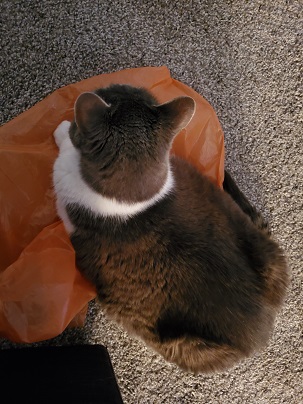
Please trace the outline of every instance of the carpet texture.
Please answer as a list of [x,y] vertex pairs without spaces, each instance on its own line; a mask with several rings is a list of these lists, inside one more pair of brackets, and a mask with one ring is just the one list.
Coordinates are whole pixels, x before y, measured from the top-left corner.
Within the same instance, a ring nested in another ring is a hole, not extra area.
[[[80,1],[2,0],[0,13],[1,23],[1,124],[6,122],[32,106],[59,87],[99,74],[131,67],[167,65],[173,77],[192,87],[208,100],[216,111],[225,134],[226,164],[241,188],[270,221],[273,234],[285,250],[291,271],[291,283],[286,303],[276,322],[275,330],[267,348],[227,372],[211,375],[192,376],[165,362],[141,343],[129,337],[118,327],[105,319],[95,303],[91,303],[86,325],[83,329],[67,330],[56,338],[35,345],[68,345],[76,343],[99,343],[107,346],[125,403],[303,403],[303,366],[302,322],[303,318],[302,287],[303,189],[302,82],[302,34],[303,18],[302,1],[282,0],[269,1],[169,0],[150,1],[144,0]],[[12,342],[0,340],[1,349],[15,347]]]

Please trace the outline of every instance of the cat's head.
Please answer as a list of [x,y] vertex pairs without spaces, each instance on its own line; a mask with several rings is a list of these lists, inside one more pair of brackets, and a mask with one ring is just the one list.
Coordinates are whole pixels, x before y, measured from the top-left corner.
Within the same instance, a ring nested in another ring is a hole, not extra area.
[[167,174],[169,152],[173,139],[189,122],[194,114],[195,106],[194,100],[189,97],[180,97],[166,103],[159,105],[157,101],[147,90],[126,85],[113,85],[107,88],[97,90],[93,93],[82,93],[75,102],[75,119],[70,132],[71,141],[81,154],[82,171],[85,178],[95,189],[112,197],[121,198],[121,193],[118,189],[124,181],[132,179],[134,184],[139,185],[139,192],[131,197],[126,197],[127,192],[123,193],[125,199],[134,199],[138,200],[146,198],[144,190],[148,182],[151,186],[151,194],[161,186]]

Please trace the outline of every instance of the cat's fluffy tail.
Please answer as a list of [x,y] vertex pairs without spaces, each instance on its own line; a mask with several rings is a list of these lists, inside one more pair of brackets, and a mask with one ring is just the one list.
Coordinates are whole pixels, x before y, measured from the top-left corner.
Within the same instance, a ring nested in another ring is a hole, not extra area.
[[228,171],[225,169],[225,175],[224,179],[223,186],[224,191],[228,193],[238,205],[244,213],[248,215],[257,228],[261,230],[270,235],[271,234],[268,222],[264,219],[262,215],[249,201],[239,188]]
[[195,374],[204,373],[210,373],[227,370],[238,363],[242,359],[249,356],[250,352],[244,352],[234,347],[224,344],[220,345],[215,343],[204,342],[201,339],[187,336],[175,340],[162,343],[155,349],[163,355],[166,360],[174,363],[184,370]]

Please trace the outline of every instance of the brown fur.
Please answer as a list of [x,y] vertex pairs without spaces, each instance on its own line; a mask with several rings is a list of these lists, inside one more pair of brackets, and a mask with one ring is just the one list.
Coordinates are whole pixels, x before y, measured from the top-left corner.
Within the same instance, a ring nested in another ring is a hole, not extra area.
[[[100,302],[106,314],[167,359],[184,369],[195,373],[225,370],[266,345],[273,329],[275,316],[285,297],[288,281],[286,260],[278,244],[270,238],[262,217],[250,204],[227,172],[224,185],[225,191],[221,190],[199,173],[188,163],[176,157],[170,157],[170,163],[175,182],[174,190],[155,205],[127,220],[97,216],[84,207],[76,204],[66,206],[69,216],[76,229],[70,237],[76,252],[78,267],[87,278],[96,285]],[[120,137],[115,137],[111,115],[91,97],[76,106],[76,120],[70,133],[72,141],[81,152],[83,177],[96,190],[104,195],[115,196],[118,200],[137,201],[153,195],[162,185],[171,139],[188,120],[190,103],[187,99],[161,106],[143,90],[133,93],[129,87],[120,86],[97,92],[107,103],[118,109],[123,124],[119,128]],[[91,151],[89,140],[93,138],[96,155]],[[104,133],[109,134],[104,145]],[[95,127],[88,127],[93,119]],[[131,121],[136,114],[136,125]],[[87,112],[81,117],[81,108]],[[137,116],[135,104],[140,112]],[[88,106],[91,101],[95,108]],[[130,149],[124,145],[129,142]],[[144,143],[141,149],[139,141]],[[117,129],[119,120],[115,124]]]

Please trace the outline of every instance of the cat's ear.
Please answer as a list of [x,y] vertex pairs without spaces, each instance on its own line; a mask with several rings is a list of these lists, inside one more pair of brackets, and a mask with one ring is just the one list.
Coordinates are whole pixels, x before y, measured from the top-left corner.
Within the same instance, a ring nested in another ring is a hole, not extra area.
[[79,129],[82,133],[88,133],[94,129],[102,119],[107,110],[108,110],[109,106],[102,98],[95,94],[89,92],[85,92],[80,95],[76,100],[74,109],[75,111],[75,120],[77,125]]
[[178,134],[180,131],[188,125],[194,115],[196,106],[193,98],[186,96],[181,96],[163,104],[157,106],[157,108],[163,116],[165,120],[169,125],[174,135]]

